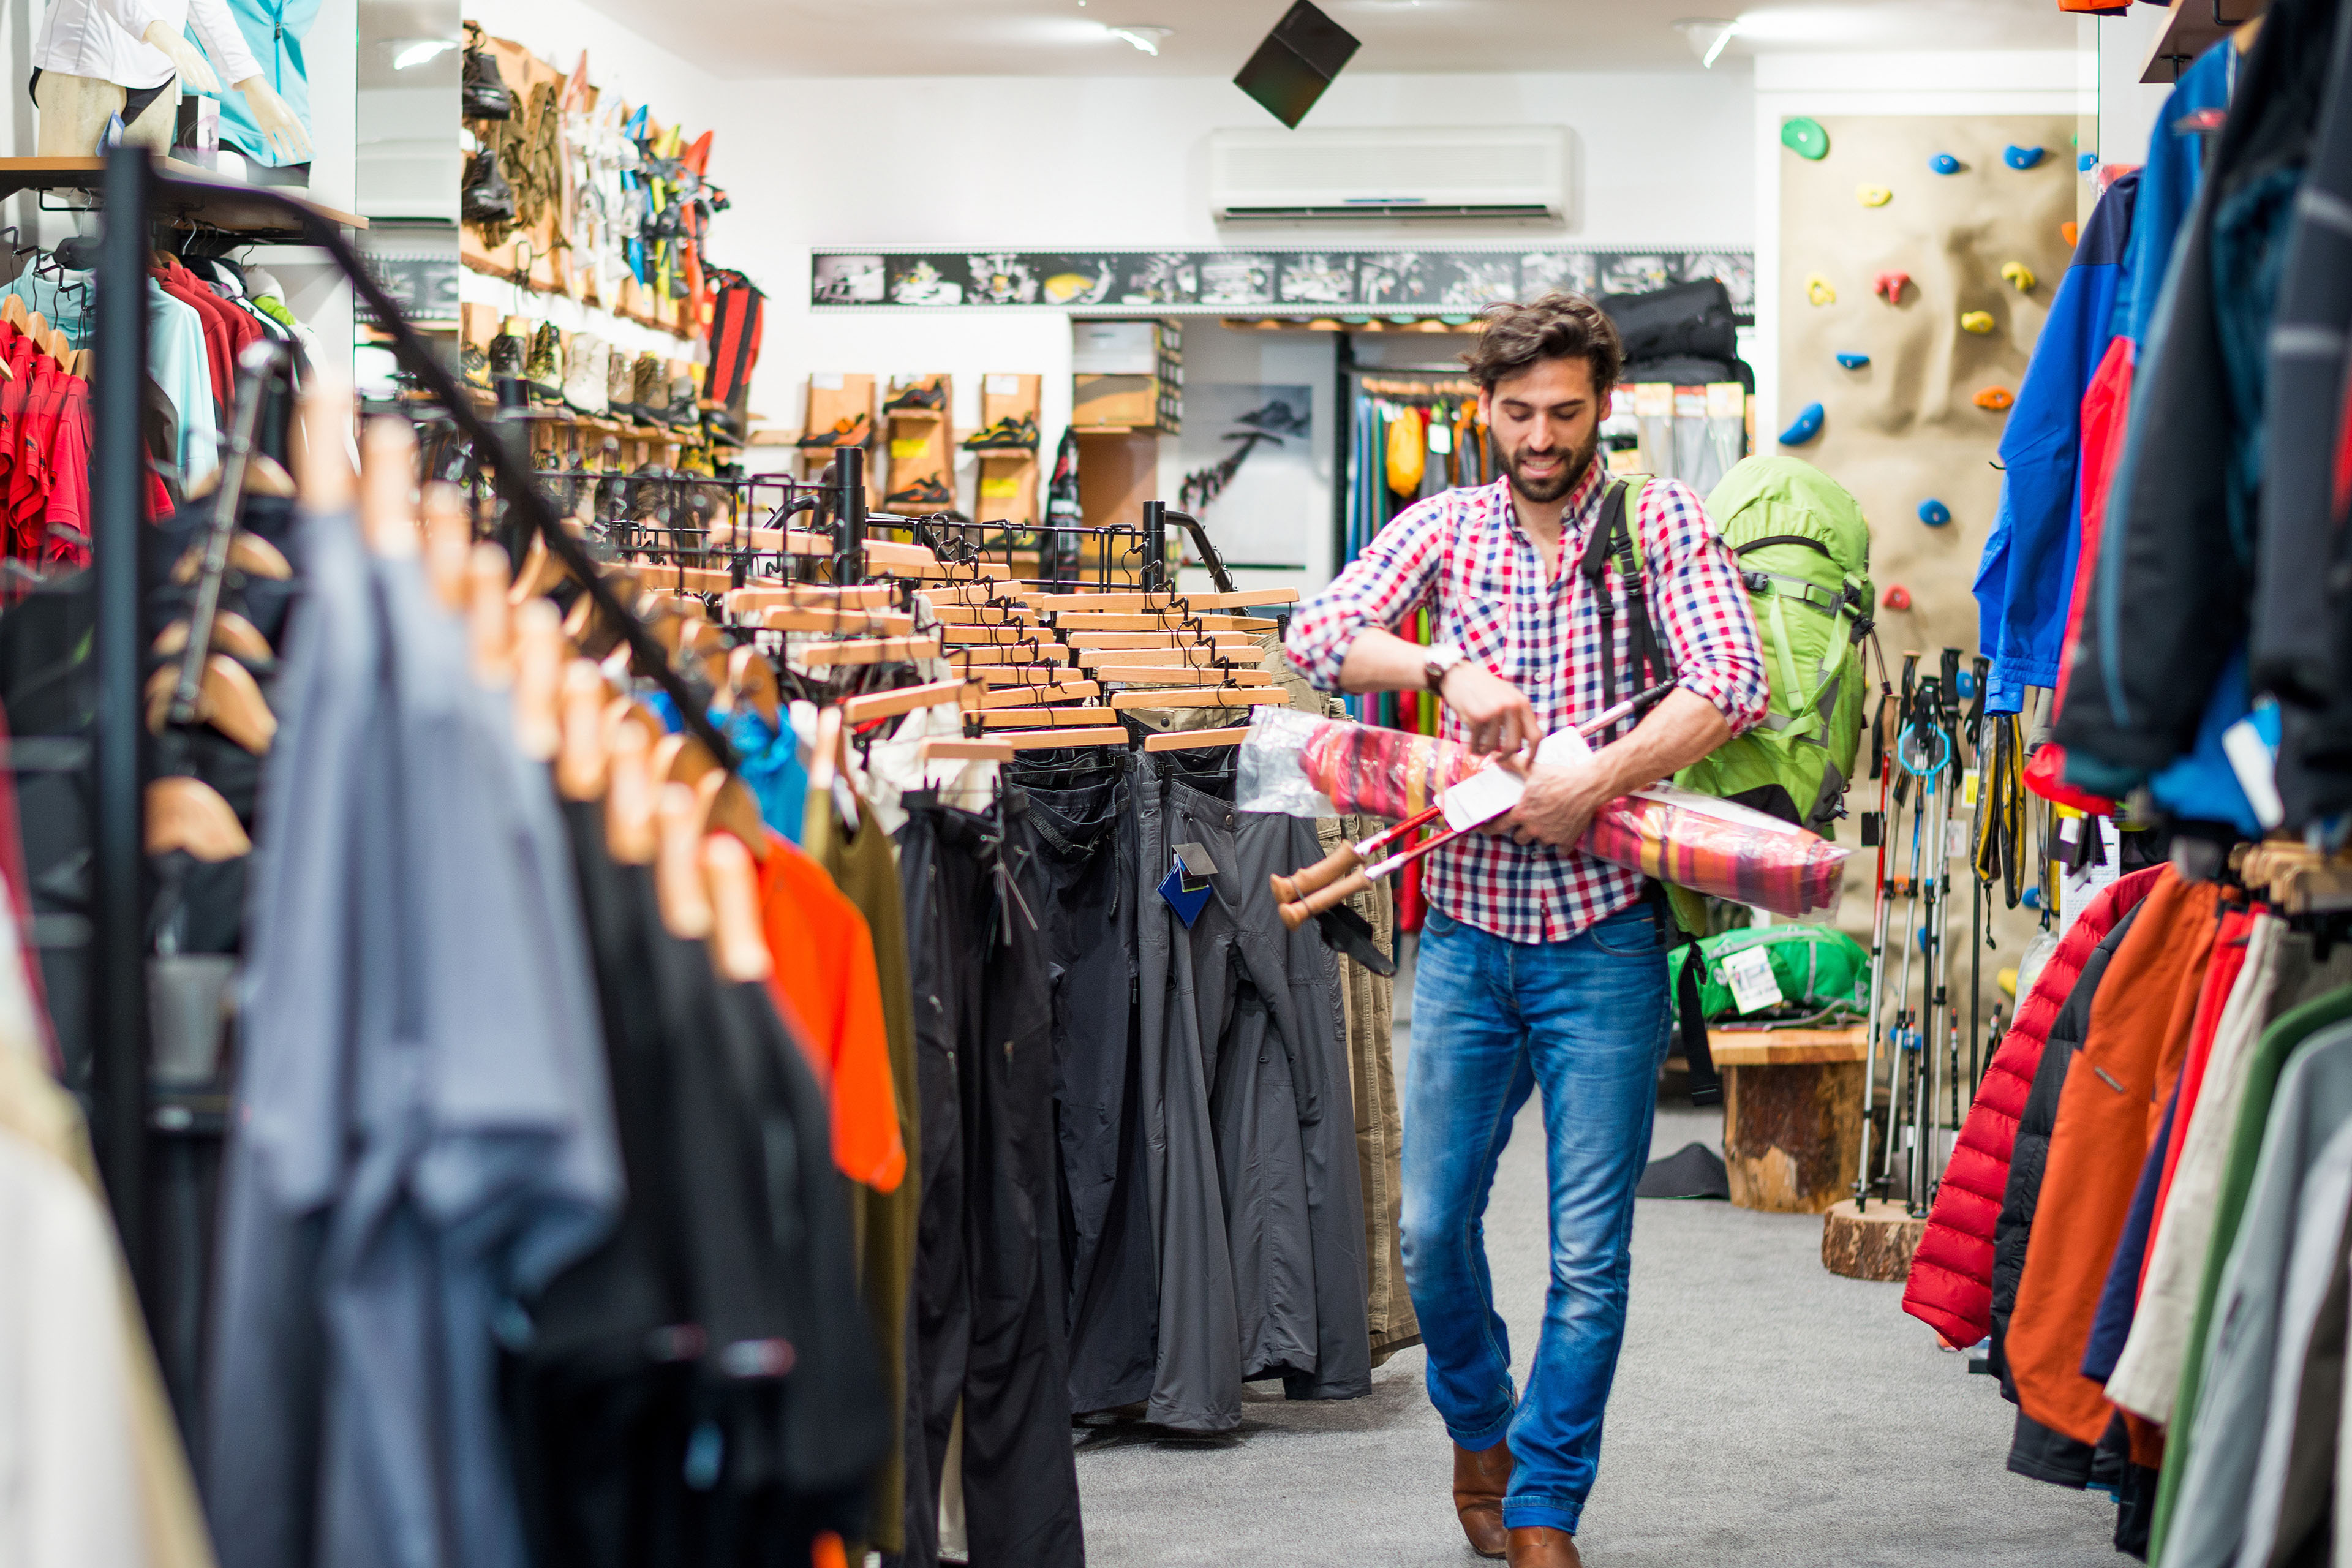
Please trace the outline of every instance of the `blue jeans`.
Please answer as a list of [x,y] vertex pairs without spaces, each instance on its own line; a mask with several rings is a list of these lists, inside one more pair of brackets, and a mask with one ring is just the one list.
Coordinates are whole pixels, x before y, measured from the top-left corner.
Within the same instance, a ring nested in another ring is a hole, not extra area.
[[[1402,1243],[1405,1273],[1426,1348],[1428,1394],[1457,1445],[1478,1451],[1507,1437],[1517,1465],[1503,1510],[1505,1524],[1575,1530],[1596,1475],[1605,1407],[1624,1330],[1634,1188],[1646,1162],[1668,1023],[1667,967],[1651,908],[1639,904],[1561,943],[1517,944],[1431,910],[1418,952],[1403,1125]],[[1525,1396],[1515,1396],[1506,1325],[1496,1310],[1483,1241],[1483,1213],[1517,1111],[1540,1085],[1548,1155],[1550,1268],[1543,1323]]]

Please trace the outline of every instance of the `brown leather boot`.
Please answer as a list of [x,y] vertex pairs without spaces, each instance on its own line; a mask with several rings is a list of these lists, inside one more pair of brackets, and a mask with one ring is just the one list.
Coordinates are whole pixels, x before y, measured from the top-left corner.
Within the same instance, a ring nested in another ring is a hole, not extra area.
[[1580,1556],[1570,1533],[1552,1527],[1525,1526],[1511,1528],[1507,1533],[1507,1568],[1582,1568]]
[[1455,1444],[1454,1464],[1454,1497],[1458,1516],[1472,1549],[1482,1556],[1500,1559],[1506,1555],[1507,1543],[1501,1509],[1513,1470],[1513,1458],[1507,1440],[1475,1453]]

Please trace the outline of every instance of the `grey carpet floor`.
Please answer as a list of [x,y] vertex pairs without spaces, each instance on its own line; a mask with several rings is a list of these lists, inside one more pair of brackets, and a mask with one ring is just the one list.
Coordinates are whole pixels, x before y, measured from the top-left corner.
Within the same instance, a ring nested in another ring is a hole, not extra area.
[[[2100,1495],[2064,1491],[2004,1470],[2013,1408],[1899,1308],[1899,1286],[1843,1280],[1821,1267],[1818,1218],[1757,1215],[1721,1202],[1638,1204],[1630,1315],[1598,1481],[1578,1542],[1591,1568],[1691,1568],[1695,1565],[2028,1565],[2054,1568],[2113,1563],[2114,1507]],[[1077,1454],[1089,1563],[1096,1568],[1176,1568],[1180,1565],[1475,1565],[1450,1510],[1448,1439],[1424,1393],[1423,1352],[1416,1347],[1378,1369],[1369,1398],[1332,1404],[1286,1403],[1276,1384],[1251,1386],[1238,1437],[1222,1445],[1097,1438]],[[1488,1216],[1491,1268],[1521,1381],[1533,1348],[1546,1275],[1541,1122],[1531,1100],[1503,1160]],[[1719,1147],[1720,1113],[1662,1105],[1654,1151],[1663,1155],[1696,1140]],[[1402,1082],[1408,1029],[1399,1026],[1396,1060]]]

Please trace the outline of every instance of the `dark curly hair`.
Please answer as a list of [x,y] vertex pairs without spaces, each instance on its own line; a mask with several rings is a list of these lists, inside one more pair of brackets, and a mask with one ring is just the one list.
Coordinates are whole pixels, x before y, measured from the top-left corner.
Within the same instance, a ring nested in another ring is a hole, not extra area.
[[1489,393],[1499,381],[1546,359],[1582,357],[1589,362],[1595,395],[1608,394],[1616,384],[1622,367],[1622,344],[1614,323],[1593,301],[1580,295],[1553,291],[1529,303],[1499,303],[1482,311],[1484,326],[1473,347],[1462,356],[1470,374]]

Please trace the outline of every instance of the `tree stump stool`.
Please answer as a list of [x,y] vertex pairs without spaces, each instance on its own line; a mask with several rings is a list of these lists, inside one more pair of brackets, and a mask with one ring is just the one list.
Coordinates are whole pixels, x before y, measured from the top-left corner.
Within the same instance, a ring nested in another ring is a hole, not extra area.
[[1857,1028],[1710,1031],[1709,1052],[1724,1080],[1724,1152],[1733,1205],[1766,1212],[1820,1214],[1851,1194],[1859,1153],[1866,1030]]
[[1859,1210],[1850,1196],[1830,1208],[1824,1215],[1822,1258],[1828,1271],[1852,1279],[1900,1283],[1906,1279],[1912,1258],[1923,1236],[1927,1220],[1909,1217],[1902,1203],[1874,1200],[1866,1210]]

